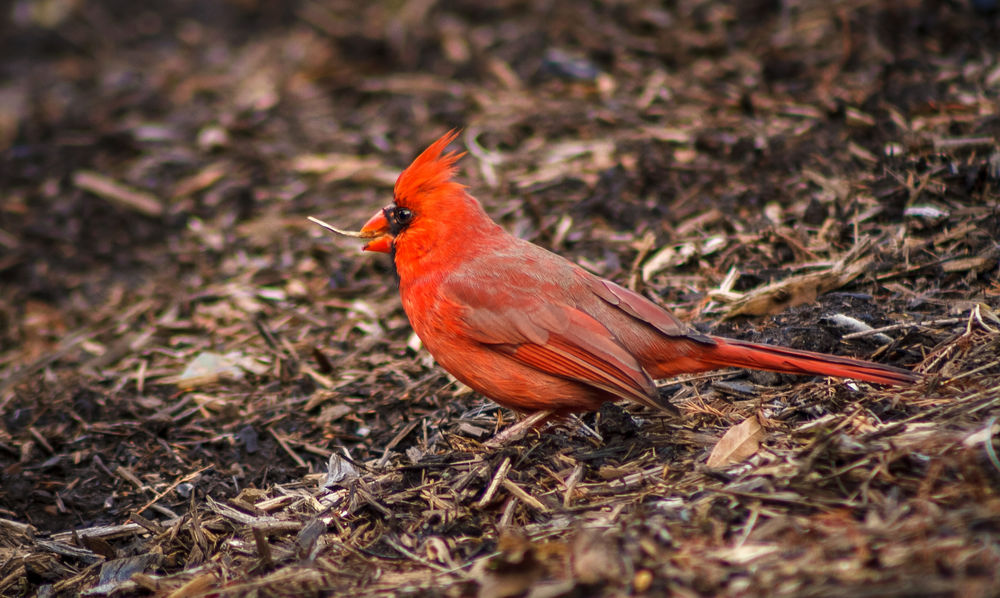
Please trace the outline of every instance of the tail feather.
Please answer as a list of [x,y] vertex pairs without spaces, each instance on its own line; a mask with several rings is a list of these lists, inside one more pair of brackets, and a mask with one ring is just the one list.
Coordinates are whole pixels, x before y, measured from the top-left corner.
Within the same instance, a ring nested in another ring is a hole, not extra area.
[[710,361],[721,367],[733,366],[784,373],[822,375],[848,378],[889,385],[903,385],[915,383],[920,377],[912,371],[878,363],[845,357],[748,342],[740,340],[712,337],[717,343],[705,360]]

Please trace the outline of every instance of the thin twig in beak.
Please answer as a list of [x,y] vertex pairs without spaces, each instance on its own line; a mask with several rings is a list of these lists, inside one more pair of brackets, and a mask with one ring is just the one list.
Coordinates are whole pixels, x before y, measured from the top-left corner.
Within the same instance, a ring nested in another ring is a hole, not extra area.
[[359,238],[372,238],[378,235],[375,233],[365,233],[352,231],[342,230],[331,225],[315,217],[309,216],[308,220],[328,230],[340,235],[345,236]]

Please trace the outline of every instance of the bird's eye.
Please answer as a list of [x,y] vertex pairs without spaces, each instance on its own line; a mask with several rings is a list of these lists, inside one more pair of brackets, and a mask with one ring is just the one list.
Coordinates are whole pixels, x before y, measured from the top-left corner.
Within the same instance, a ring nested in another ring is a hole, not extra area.
[[414,215],[410,209],[396,206],[389,206],[382,211],[389,223],[390,231],[391,235],[396,235],[406,228],[412,220]]

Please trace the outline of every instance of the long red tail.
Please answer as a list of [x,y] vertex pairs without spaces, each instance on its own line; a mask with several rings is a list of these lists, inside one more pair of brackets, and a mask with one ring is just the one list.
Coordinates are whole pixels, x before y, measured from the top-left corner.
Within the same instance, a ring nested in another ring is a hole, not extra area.
[[699,358],[706,362],[712,362],[720,367],[732,366],[786,373],[835,376],[891,385],[913,384],[920,377],[911,371],[887,365],[851,358],[717,337],[712,337],[718,344]]

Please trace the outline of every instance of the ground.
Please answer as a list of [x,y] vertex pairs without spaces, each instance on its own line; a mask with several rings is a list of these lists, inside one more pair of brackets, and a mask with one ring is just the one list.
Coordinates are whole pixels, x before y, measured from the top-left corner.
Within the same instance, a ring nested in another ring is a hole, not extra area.
[[[94,595],[727,596],[988,596],[1000,594],[1000,463],[994,438],[1000,413],[1000,59],[1000,20],[995,3],[939,0],[591,2],[348,2],[339,0],[170,2],[21,0],[3,5],[0,29],[0,596]],[[660,394],[673,411],[624,404],[533,430],[501,447],[489,440],[516,417],[449,379],[418,344],[400,307],[391,262],[310,224],[309,215],[352,229],[390,200],[394,177],[422,148],[451,128],[461,128],[459,177],[504,227],[648,296],[702,331],[870,359],[916,370],[923,378],[912,387],[881,387],[838,380],[729,371],[665,381]]]

